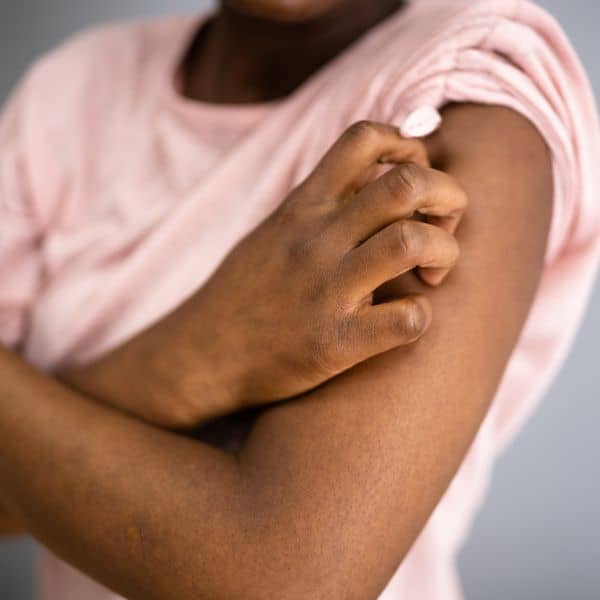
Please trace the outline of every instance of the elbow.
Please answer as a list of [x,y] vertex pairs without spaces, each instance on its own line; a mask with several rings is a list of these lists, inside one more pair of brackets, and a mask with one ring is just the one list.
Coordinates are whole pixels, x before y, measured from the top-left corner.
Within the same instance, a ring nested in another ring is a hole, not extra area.
[[[259,600],[275,598],[282,600],[366,600],[378,598],[403,558],[403,551],[396,553],[393,548],[382,549],[379,536],[372,528],[366,515],[356,513],[353,507],[334,501],[334,492],[326,495],[307,486],[277,484],[279,474],[271,470],[265,475],[248,470],[248,455],[242,461],[243,502],[239,506],[239,521],[234,529],[244,532],[235,553],[238,563],[231,576],[235,578],[236,591],[222,598],[242,597],[248,600]],[[396,549],[404,548],[404,544],[397,544]]]
[[[224,600],[239,598],[246,600],[306,600],[377,600],[391,574],[382,572],[380,563],[376,569],[365,568],[365,561],[360,544],[348,545],[346,537],[326,526],[320,529],[318,522],[302,523],[303,520],[271,518],[267,524],[253,515],[245,519],[238,530],[244,532],[233,536],[228,544],[210,553],[210,560],[206,560],[207,556],[194,558],[194,548],[190,547],[183,575],[178,578],[176,597],[182,600],[197,600],[201,598]],[[172,586],[163,600],[170,600],[174,597]]]
[[284,520],[274,519],[255,536],[254,541],[244,554],[254,560],[253,568],[245,570],[248,576],[238,590],[238,596],[251,600],[264,600],[274,598],[281,600],[303,600],[307,598],[314,600],[376,600],[383,590],[390,575],[381,571],[381,565],[374,569],[365,569],[365,561],[360,544],[349,544],[346,536],[315,519],[306,522],[301,519],[289,518]]

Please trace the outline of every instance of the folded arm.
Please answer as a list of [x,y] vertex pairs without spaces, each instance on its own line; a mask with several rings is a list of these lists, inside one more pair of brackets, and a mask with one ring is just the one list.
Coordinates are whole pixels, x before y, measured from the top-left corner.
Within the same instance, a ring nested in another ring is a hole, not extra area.
[[16,520],[7,508],[0,504],[0,538],[5,537],[20,536],[26,534],[24,527],[19,523]]
[[434,161],[457,177],[470,194],[470,206],[458,233],[462,251],[460,263],[440,288],[426,288],[410,273],[381,289],[382,296],[413,290],[427,293],[433,305],[434,321],[427,335],[413,345],[374,357],[297,400],[270,408],[260,417],[240,454],[230,456],[206,445],[146,425],[86,398],[43,376],[7,352],[0,357],[0,440],[0,484],[6,492],[10,510],[42,541],[72,563],[128,598],[376,598],[410,547],[456,471],[485,414],[526,317],[540,276],[550,219],[552,193],[550,160],[542,140],[530,123],[506,109],[465,105],[447,108],[443,128],[429,142]]

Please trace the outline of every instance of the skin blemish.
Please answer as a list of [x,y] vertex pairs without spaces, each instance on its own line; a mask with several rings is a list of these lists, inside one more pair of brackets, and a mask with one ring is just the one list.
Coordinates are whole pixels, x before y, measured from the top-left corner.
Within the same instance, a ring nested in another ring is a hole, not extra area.
[[139,556],[142,552],[144,539],[143,538],[142,530],[138,527],[134,525],[129,525],[125,530],[125,538],[128,548],[132,554]]

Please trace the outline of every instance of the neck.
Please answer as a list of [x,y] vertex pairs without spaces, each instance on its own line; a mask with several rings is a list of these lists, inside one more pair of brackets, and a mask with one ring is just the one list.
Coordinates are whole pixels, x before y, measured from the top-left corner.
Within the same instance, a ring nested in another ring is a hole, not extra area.
[[291,23],[268,20],[238,12],[225,3],[215,17],[202,28],[191,47],[184,65],[184,94],[193,99],[221,103],[238,103],[265,102],[286,97],[312,74],[372,27],[399,9],[405,3],[400,0],[344,0],[327,14],[299,23]]

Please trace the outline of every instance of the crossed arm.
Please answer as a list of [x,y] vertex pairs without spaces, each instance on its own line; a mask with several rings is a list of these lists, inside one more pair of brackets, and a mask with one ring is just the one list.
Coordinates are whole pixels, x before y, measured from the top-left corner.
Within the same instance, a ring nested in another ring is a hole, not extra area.
[[549,154],[537,131],[525,119],[504,108],[461,105],[446,108],[443,128],[428,141],[433,164],[453,174],[467,190],[471,203],[458,232],[462,259],[441,287],[431,289],[409,273],[381,289],[382,297],[411,289],[429,295],[435,320],[426,335],[415,344],[374,357],[298,399],[269,408],[258,419],[241,452],[231,456],[202,443],[147,425],[80,395],[35,371],[6,351],[0,357],[0,440],[0,483],[10,511],[39,539],[68,561],[128,598],[376,598],[404,557],[456,471],[485,414],[530,307],[540,275],[551,214],[552,182]]

